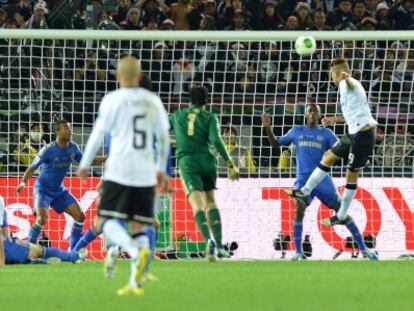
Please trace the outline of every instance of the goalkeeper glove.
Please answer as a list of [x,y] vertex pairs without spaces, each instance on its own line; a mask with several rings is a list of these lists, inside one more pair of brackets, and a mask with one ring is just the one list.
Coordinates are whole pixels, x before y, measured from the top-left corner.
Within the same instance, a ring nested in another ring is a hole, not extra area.
[[229,170],[229,179],[232,180],[238,180],[239,178],[239,172],[238,168],[237,168],[232,160],[228,160],[230,161],[227,161],[227,165]]

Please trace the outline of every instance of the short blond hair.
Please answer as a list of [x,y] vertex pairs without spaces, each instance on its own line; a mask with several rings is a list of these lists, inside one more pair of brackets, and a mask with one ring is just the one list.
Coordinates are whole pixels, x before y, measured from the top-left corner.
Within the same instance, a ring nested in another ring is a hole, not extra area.
[[331,63],[331,69],[336,72],[345,72],[349,73],[349,68],[348,61],[344,58],[335,58]]

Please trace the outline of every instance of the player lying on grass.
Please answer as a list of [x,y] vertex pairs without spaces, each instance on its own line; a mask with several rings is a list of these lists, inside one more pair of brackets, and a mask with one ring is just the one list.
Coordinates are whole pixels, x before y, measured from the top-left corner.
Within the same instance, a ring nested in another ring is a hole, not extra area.
[[0,225],[1,229],[0,236],[3,241],[1,246],[4,248],[4,260],[5,264],[24,264],[35,262],[47,263],[52,262],[54,263],[62,261],[71,262],[77,262],[83,259],[87,255],[84,249],[79,251],[79,253],[73,251],[69,252],[66,252],[56,248],[49,248],[36,244],[30,243],[25,241],[21,241],[15,238],[11,238],[8,228],[7,214],[4,208],[5,204],[3,199],[0,195]]
[[[306,125],[293,127],[286,135],[276,139],[272,131],[270,118],[267,113],[262,116],[262,121],[267,133],[271,146],[274,148],[284,145],[294,144],[297,156],[296,180],[294,189],[300,189],[307,181],[312,172],[318,165],[322,157],[324,152],[336,144],[337,139],[334,133],[329,129],[319,127],[320,109],[318,105],[311,104],[306,107]],[[292,260],[300,260],[305,259],[302,247],[302,241],[303,221],[305,209],[312,201],[314,197],[318,198],[323,204],[337,212],[340,207],[341,201],[336,189],[330,176],[326,176],[321,182],[308,196],[306,202],[299,200],[295,200],[295,205],[296,211],[293,226],[296,253]],[[375,254],[368,250],[358,229],[351,216],[348,215],[343,223],[351,233],[358,245],[362,253],[371,260],[376,260],[377,258]]]
[[[36,215],[36,220],[29,233],[29,243],[37,244],[39,235],[42,230],[43,226],[47,223],[49,215],[49,206],[54,209],[57,213],[65,213],[73,217],[74,221],[72,228],[70,239],[70,249],[73,249],[76,244],[79,240],[82,234],[85,216],[74,196],[63,186],[63,181],[73,161],[81,162],[82,154],[77,145],[71,141],[72,135],[72,129],[70,123],[65,120],[59,120],[54,125],[56,140],[41,149],[34,161],[24,174],[22,181],[16,190],[17,196],[23,189],[38,168],[41,167],[41,171],[35,182],[33,191],[34,201],[34,208]],[[105,162],[105,157],[97,157],[92,164],[97,165]]]
[[[226,162],[229,169],[229,177],[232,181],[238,179],[239,175],[238,169],[229,155],[220,134],[220,128],[217,117],[215,114],[205,110],[208,93],[206,87],[193,87],[190,91],[191,103],[189,107],[178,110],[170,116],[170,121],[174,129],[176,140],[176,156],[178,163],[179,171],[183,186],[194,213],[194,217],[198,228],[207,244],[207,257],[213,262],[216,258],[216,247],[218,258],[229,257],[228,253],[224,249],[222,243],[222,227],[220,214],[215,201],[214,194],[216,187],[217,170],[216,163],[216,158],[209,148],[213,145]],[[210,237],[210,229],[213,234],[214,240]],[[208,215],[208,222],[206,215],[206,210]]]
[[342,58],[337,58],[332,61],[331,66],[331,77],[333,81],[339,88],[340,100],[340,104],[342,112],[342,116],[328,117],[322,120],[323,126],[328,126],[333,125],[338,122],[345,122],[348,127],[348,133],[343,136],[340,141],[325,152],[319,164],[314,170],[304,186],[300,188],[288,191],[289,195],[296,198],[304,203],[306,203],[310,194],[329,174],[330,170],[334,163],[342,158],[347,158],[346,184],[341,203],[341,207],[334,216],[329,219],[321,220],[326,225],[342,224],[346,220],[349,207],[355,195],[357,188],[357,182],[361,171],[366,165],[368,161],[368,157],[372,154],[375,142],[374,130],[377,123],[372,116],[370,110],[367,99],[366,93],[360,82],[349,76],[350,69],[346,60]]

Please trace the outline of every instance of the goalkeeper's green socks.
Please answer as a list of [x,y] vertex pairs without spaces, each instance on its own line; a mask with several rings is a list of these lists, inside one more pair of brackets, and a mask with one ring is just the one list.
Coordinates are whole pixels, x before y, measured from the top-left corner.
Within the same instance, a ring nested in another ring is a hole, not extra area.
[[204,211],[202,210],[198,210],[200,211],[197,211],[195,215],[194,215],[197,226],[203,237],[205,241],[209,240],[210,238],[210,233],[206,216]]
[[217,207],[215,206],[208,210],[208,214],[211,230],[214,237],[214,239],[218,248],[220,249],[223,247],[222,242],[222,227],[221,222],[220,213]]

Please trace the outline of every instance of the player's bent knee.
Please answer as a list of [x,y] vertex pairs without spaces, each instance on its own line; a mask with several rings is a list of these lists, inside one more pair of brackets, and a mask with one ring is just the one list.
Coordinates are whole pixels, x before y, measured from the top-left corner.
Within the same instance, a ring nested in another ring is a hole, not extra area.
[[44,226],[47,224],[49,217],[46,213],[46,215],[38,214],[36,218],[36,221],[39,225]]
[[86,218],[84,213],[80,213],[75,219],[75,221],[82,223],[84,222]]

